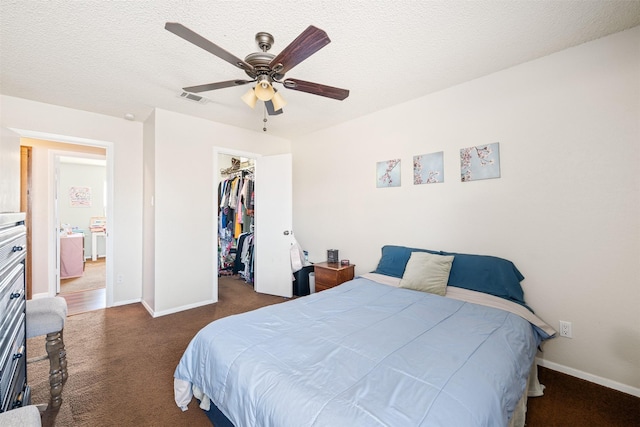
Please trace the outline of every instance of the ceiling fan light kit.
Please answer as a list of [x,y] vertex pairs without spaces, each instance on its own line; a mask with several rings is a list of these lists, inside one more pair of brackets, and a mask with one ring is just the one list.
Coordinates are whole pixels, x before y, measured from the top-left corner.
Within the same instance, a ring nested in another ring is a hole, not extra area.
[[250,88],[241,98],[247,105],[253,109],[257,103],[258,99],[255,94],[253,88]]
[[324,85],[316,83],[290,79],[283,80],[285,73],[328,44],[330,40],[323,30],[310,26],[306,29],[276,56],[268,52],[274,42],[273,36],[265,32],[256,33],[255,39],[261,51],[249,54],[243,60],[230,53],[179,23],[166,22],[165,29],[243,70],[253,80],[233,80],[187,87],[183,91],[196,93],[242,85],[255,82],[256,86],[245,93],[241,98],[250,107],[254,109],[258,99],[264,101],[266,110],[269,115],[277,115],[283,113],[282,109],[287,103],[273,86],[274,82],[281,84],[287,89],[294,90],[338,100],[345,100],[349,95],[349,90]]
[[272,99],[271,99],[273,106],[276,111],[282,110],[283,107],[287,105],[287,103],[281,95],[277,92],[275,92],[275,93]]
[[274,89],[269,81],[269,77],[265,75],[259,75],[257,80],[257,84],[254,90],[256,97],[260,100],[264,101],[268,101],[272,99],[275,93]]

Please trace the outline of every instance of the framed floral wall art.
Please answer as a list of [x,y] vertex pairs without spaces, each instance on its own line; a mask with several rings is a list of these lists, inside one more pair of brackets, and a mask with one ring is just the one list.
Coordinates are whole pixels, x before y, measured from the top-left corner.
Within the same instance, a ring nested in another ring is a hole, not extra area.
[[500,178],[500,167],[499,144],[498,142],[490,144],[460,149],[461,179],[462,182],[495,178]]
[[423,184],[440,183],[444,182],[443,152],[434,153],[419,155],[413,157],[413,175],[414,185]]
[[401,183],[400,176],[400,167],[401,159],[394,159],[385,161],[377,162],[376,169],[376,176],[377,188],[390,187],[399,187]]

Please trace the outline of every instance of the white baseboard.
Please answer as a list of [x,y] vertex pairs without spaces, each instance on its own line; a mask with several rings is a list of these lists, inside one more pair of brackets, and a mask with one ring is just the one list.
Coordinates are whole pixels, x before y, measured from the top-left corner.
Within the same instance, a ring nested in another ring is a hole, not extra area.
[[188,305],[174,308],[168,310],[160,311],[155,311],[149,307],[143,300],[142,303],[143,305],[151,315],[153,317],[160,317],[166,315],[172,314],[191,309],[214,303],[216,301],[210,300],[206,300],[208,301],[204,301]]
[[572,376],[607,387],[628,394],[638,397],[640,397],[640,388],[635,387],[598,376],[582,371],[562,365],[542,359],[536,357],[536,361],[539,367],[540,366],[566,374]]
[[142,300],[141,303],[143,306],[153,318],[154,316],[155,318],[153,309],[148,305],[146,301]]
[[124,301],[120,301],[116,302],[111,306],[109,307],[114,307],[119,306],[133,304],[142,302],[140,298],[136,298],[138,299],[133,299]]

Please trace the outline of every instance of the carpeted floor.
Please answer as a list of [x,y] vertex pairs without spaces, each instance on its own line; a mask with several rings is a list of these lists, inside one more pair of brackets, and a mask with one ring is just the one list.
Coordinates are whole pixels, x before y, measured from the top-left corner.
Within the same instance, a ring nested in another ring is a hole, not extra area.
[[529,399],[527,417],[527,427],[570,427],[574,426],[605,427],[640,427],[640,398],[608,388],[552,370],[539,367],[539,381],[545,385],[544,396]]
[[[139,303],[75,315],[68,318],[64,333],[68,356],[69,379],[64,388],[62,408],[53,420],[50,413],[43,418],[43,426],[210,426],[208,419],[193,401],[185,413],[179,410],[173,401],[173,372],[186,346],[198,330],[215,319],[283,301],[280,297],[256,294],[251,286],[238,279],[222,277],[219,282],[219,303],[153,319]],[[541,382],[547,386],[544,397],[530,399],[527,421],[527,427],[570,426],[637,426],[640,419],[640,399],[540,367]],[[48,402],[48,361],[28,365],[28,380],[33,392],[33,404]],[[44,354],[44,337],[28,339],[28,357]]]
[[[218,303],[153,319],[140,303],[79,314],[67,318],[64,335],[67,352],[69,378],[64,387],[62,406],[54,421],[47,415],[43,420],[43,426],[206,426],[210,424],[203,412],[194,403],[184,414],[175,404],[173,398],[173,372],[184,350],[197,331],[215,319],[284,301],[283,298],[255,293],[251,286],[236,278],[220,278]],[[28,365],[28,382],[32,388],[32,403],[47,403],[49,398],[48,361]],[[28,339],[28,357],[45,354],[44,337]]]
[[65,279],[60,279],[60,294],[66,294],[75,292],[105,288],[106,284],[106,274],[105,270],[106,262],[106,258],[99,258],[95,261],[87,260],[85,263],[83,276],[75,278]]

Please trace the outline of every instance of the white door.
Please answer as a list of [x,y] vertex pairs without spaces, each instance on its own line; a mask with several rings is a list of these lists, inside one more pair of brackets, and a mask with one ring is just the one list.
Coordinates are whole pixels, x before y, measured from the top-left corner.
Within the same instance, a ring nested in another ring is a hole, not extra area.
[[256,292],[287,297],[292,297],[292,277],[290,257],[290,249],[293,240],[292,223],[292,154],[284,154],[256,158],[255,173],[255,229],[254,236],[255,260],[254,282]]

